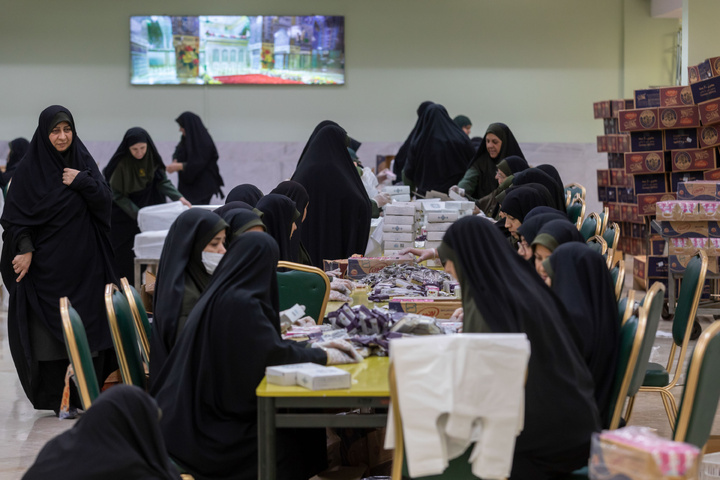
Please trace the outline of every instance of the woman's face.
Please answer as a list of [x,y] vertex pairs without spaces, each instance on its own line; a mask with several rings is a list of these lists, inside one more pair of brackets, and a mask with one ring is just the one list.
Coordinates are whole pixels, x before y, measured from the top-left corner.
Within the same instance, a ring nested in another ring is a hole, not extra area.
[[145,155],[147,151],[147,143],[141,142],[133,145],[129,147],[130,152],[134,158],[138,159],[138,160],[142,159]]
[[511,234],[517,237],[516,233],[518,228],[522,225],[522,222],[514,217],[506,213],[505,220],[505,226]]
[[444,267],[445,272],[449,273],[456,281],[458,281],[456,272],[453,261],[449,260],[446,260]]
[[226,249],[224,244],[226,237],[226,232],[224,228],[207,244],[203,251],[213,253],[226,254]]
[[487,150],[490,155],[493,159],[499,155],[502,145],[501,139],[492,133],[487,133],[485,137],[485,141]]
[[537,243],[534,247],[535,264],[536,270],[539,275],[548,286],[552,285],[551,284],[551,280],[543,267],[541,263],[553,253],[546,247]]
[[64,152],[71,146],[73,135],[72,128],[68,122],[59,122],[51,131],[49,135],[50,142],[58,152]]
[[504,182],[507,178],[507,177],[505,174],[505,173],[498,169],[496,173],[495,178],[498,182],[500,184]]
[[525,260],[529,260],[533,257],[533,253],[532,249],[527,242],[523,236],[520,236],[520,240],[518,244],[518,254],[522,256]]

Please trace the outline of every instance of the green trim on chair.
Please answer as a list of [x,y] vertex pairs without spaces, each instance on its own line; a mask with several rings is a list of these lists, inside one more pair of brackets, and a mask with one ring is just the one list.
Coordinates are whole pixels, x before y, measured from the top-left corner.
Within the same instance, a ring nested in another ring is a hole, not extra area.
[[137,291],[129,283],[124,276],[121,280],[121,288],[128,302],[134,320],[135,330],[139,339],[143,358],[146,364],[149,365],[150,355],[149,339],[151,334],[151,329],[147,313],[144,307],[141,299]]
[[67,297],[61,297],[60,302],[60,311],[66,348],[75,374],[74,379],[78,389],[83,408],[86,412],[100,393],[100,389],[94,368],[92,357],[84,326],[77,312],[71,305]]
[[304,305],[306,309],[306,315],[312,317],[318,324],[322,324],[324,317],[330,293],[330,281],[326,274],[319,268],[285,261],[280,261],[277,266],[288,270],[284,272],[277,272],[280,310],[285,310],[296,304]]
[[108,320],[122,378],[124,383],[146,389],[146,376],[141,358],[140,349],[135,331],[135,323],[127,300],[122,292],[113,284],[107,284],[105,288],[105,302]]

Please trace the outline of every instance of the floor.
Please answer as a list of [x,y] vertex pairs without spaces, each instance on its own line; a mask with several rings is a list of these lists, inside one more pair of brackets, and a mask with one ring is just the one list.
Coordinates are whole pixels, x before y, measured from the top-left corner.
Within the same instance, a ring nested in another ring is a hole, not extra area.
[[[32,464],[38,452],[47,441],[60,433],[73,426],[74,420],[58,420],[50,411],[35,411],[27,400],[18,381],[10,354],[6,336],[6,311],[1,311],[0,317],[0,406],[0,480],[10,480],[19,479],[27,468]],[[637,398],[630,424],[648,426],[656,429],[660,435],[669,437],[671,433],[659,395],[641,394]],[[669,331],[672,323],[662,320],[651,359],[664,364],[670,347]],[[712,435],[720,435],[720,414],[716,414]],[[712,317],[701,317],[700,320],[704,327],[712,321]],[[683,387],[678,387],[674,393],[678,399]],[[631,278],[626,278],[626,286],[631,286]],[[632,272],[632,265],[628,265],[627,271]]]

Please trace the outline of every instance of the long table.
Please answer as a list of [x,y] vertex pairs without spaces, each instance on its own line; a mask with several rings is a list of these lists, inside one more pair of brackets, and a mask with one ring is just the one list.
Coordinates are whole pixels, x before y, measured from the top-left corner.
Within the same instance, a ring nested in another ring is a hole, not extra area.
[[[360,363],[336,366],[352,373],[352,388],[346,389],[313,391],[299,386],[281,386],[269,384],[264,378],[256,390],[258,401],[258,455],[259,479],[275,480],[276,476],[276,428],[306,428],[327,427],[376,428],[386,426],[387,413],[367,413],[344,415],[325,413],[321,410],[328,409],[389,408],[389,388],[388,377],[389,359],[385,357],[369,357]],[[279,409],[288,408],[310,410],[313,413],[279,413]]]

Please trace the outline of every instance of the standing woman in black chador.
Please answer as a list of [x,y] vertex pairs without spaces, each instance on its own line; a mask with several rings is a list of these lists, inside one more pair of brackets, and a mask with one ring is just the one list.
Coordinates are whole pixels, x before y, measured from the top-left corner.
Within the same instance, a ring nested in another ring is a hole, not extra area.
[[393,172],[396,176],[396,181],[393,183],[398,183],[402,182],[402,173],[405,166],[407,155],[411,140],[417,131],[420,125],[422,117],[425,111],[430,105],[435,103],[430,101],[425,101],[419,105],[416,112],[417,114],[417,118],[416,122],[407,138],[398,151],[395,157],[393,165]]
[[600,419],[595,401],[592,377],[576,344],[577,332],[565,320],[569,315],[560,299],[539,279],[527,261],[515,253],[502,235],[492,223],[480,218],[472,216],[460,219],[449,228],[438,251],[447,271],[457,278],[462,289],[463,333],[525,333],[532,347],[527,373],[524,427],[516,441],[511,480],[541,480],[559,477],[587,464],[592,433],[600,430]]
[[341,127],[334,125],[327,125],[316,134],[296,169],[292,179],[302,185],[308,193],[310,208],[303,226],[301,239],[309,254],[314,266],[322,268],[324,259],[347,258],[356,253],[363,254],[366,249],[369,235],[372,210],[369,198],[347,149],[347,134]]
[[438,104],[428,105],[424,112],[419,125],[409,145],[403,176],[405,183],[422,195],[431,190],[446,192],[454,185],[458,183],[467,169],[474,154],[474,150],[467,135],[453,122],[444,106]]
[[212,197],[217,194],[220,198],[224,197],[221,188],[224,184],[217,165],[218,153],[212,138],[199,116],[191,112],[185,111],[176,120],[182,133],[182,137],[175,150],[172,163],[166,167],[169,173],[179,172],[178,189],[190,203],[201,205],[210,203]]
[[29,142],[24,138],[17,138],[9,142],[10,150],[7,157],[6,167],[5,171],[0,176],[0,188],[2,188],[4,197],[7,193],[7,189],[15,170],[29,148]]
[[192,206],[178,191],[166,176],[165,167],[152,139],[146,131],[139,127],[133,127],[126,132],[120,145],[104,170],[103,173],[113,193],[112,219],[110,236],[115,253],[119,276],[132,279],[134,274],[134,257],[133,248],[135,235],[140,233],[137,222],[138,210],[143,207],[165,203],[167,197],[174,201],[178,200],[189,207]]
[[58,300],[66,295],[83,320],[91,351],[99,353],[93,360],[100,385],[116,364],[106,317],[103,294],[105,283],[117,282],[113,267],[112,250],[109,238],[112,195],[94,160],[78,137],[73,117],[66,108],[57,105],[46,108],[40,115],[38,126],[25,157],[15,172],[1,220],[4,231],[4,243],[0,265],[4,282],[10,292],[8,320],[8,335],[12,356],[26,395],[36,409],[59,409],[68,359],[64,343]]
[[298,219],[295,221],[296,229],[290,240],[289,252],[291,261],[307,265],[312,265],[312,261],[309,254],[303,244],[301,239],[303,222],[306,219],[309,205],[309,197],[304,187],[296,181],[283,181],[270,193],[283,195],[295,202],[296,208],[300,215]]
[[[161,429],[170,455],[196,478],[229,479],[256,479],[258,474],[257,401],[255,390],[264,376],[266,366],[310,362],[325,365],[356,362],[360,359],[349,344],[343,352],[327,344],[325,349],[305,347],[297,342],[281,339],[276,268],[278,261],[277,244],[268,234],[260,232],[246,232],[233,241],[204,293],[193,310],[175,348],[154,383],[151,392],[162,410]],[[322,469],[326,451],[324,428],[317,436],[309,429],[279,429],[277,439],[278,479],[307,479]]]
[[457,184],[457,189],[462,190],[462,194],[470,200],[477,200],[493,192],[498,186],[498,182],[495,177],[498,164],[507,157],[512,156],[525,157],[517,141],[508,126],[502,123],[492,123],[487,129],[482,143],[472,159],[463,177]]
[[[297,165],[299,165],[301,161],[307,152],[309,146],[312,142],[321,129],[327,126],[332,126],[341,127],[335,122],[331,120],[324,120],[318,123],[309,137],[304,147],[298,160]],[[349,139],[348,142],[349,145]]]
[[619,341],[620,323],[615,293],[615,287],[604,258],[585,244],[577,242],[569,242],[558,247],[549,258],[549,274],[551,281],[551,288],[562,301],[569,313],[568,321],[576,326],[580,335],[581,351],[595,382],[595,396],[604,428],[609,426],[610,397],[615,377],[615,371]]

